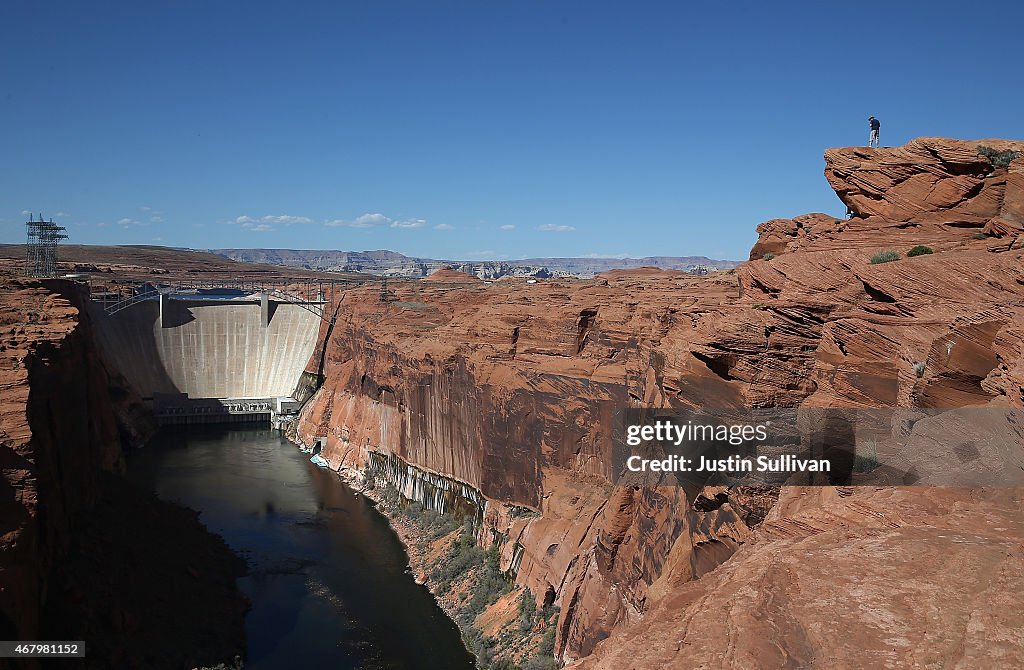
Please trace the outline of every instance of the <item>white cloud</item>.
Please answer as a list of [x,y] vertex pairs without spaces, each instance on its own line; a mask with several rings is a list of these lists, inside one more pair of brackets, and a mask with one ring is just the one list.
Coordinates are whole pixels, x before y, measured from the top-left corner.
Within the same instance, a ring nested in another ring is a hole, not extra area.
[[366,213],[356,218],[352,223],[352,227],[371,227],[385,224],[391,222],[390,218],[380,213]]
[[427,225],[426,219],[410,219],[409,220],[397,221],[393,221],[389,224],[391,228],[402,228],[404,229],[421,228]]
[[306,217],[285,215],[281,215],[277,216],[263,216],[260,222],[286,225],[301,224],[305,224],[312,223],[312,220]]
[[120,218],[116,223],[122,227],[139,226],[148,225],[135,219],[127,218]]
[[34,213],[28,210],[22,210],[21,212],[22,216],[28,216],[33,214]]
[[506,224],[499,227],[501,228],[499,229],[508,231],[509,230],[513,230],[517,227],[516,226],[511,224]]
[[545,224],[538,227],[538,230],[548,232],[567,232],[574,231],[577,229],[573,226],[569,225]]
[[325,226],[338,227],[366,228],[384,225],[391,223],[392,219],[380,213],[366,213],[352,220],[341,219],[337,219],[325,221]]
[[53,215],[59,218],[63,218],[69,216],[68,214],[63,211],[58,211]]
[[[383,226],[400,229],[412,229],[425,227],[429,223],[424,219],[397,220],[380,213],[365,213],[354,219],[341,219],[325,220],[324,225],[330,227],[369,228]],[[440,230],[445,230],[451,228],[435,227]],[[447,224],[439,224],[439,226],[447,226]]]
[[445,231],[450,230],[454,230],[454,226],[444,223],[433,226],[435,230],[440,230]]
[[313,221],[307,217],[288,215],[268,215],[257,218],[245,215],[236,218],[233,223],[245,226],[248,224],[284,225],[307,224]]
[[272,230],[278,225],[282,225],[287,226],[313,223],[311,219],[307,217],[290,215],[267,215],[260,217],[255,217],[244,215],[236,218],[228,223],[256,232],[266,232]]
[[149,206],[141,206],[139,209],[147,214],[151,223],[162,223],[164,220],[163,216],[164,212]]

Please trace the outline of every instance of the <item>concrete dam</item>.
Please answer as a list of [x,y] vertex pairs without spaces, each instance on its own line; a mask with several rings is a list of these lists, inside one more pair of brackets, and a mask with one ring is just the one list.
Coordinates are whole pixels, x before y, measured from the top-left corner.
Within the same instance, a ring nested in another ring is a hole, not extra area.
[[317,304],[280,301],[268,296],[200,296],[163,293],[113,311],[96,302],[90,302],[90,312],[105,353],[141,398],[151,401],[157,418],[162,423],[192,423],[270,419],[296,412],[295,389],[316,345],[321,319],[313,309]]

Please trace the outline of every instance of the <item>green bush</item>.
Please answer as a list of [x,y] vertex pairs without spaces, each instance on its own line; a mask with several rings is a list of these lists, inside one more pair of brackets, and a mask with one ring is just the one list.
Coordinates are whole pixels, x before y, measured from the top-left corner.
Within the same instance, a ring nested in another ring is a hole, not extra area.
[[922,245],[917,245],[911,249],[906,253],[907,257],[913,257],[921,255],[933,254],[934,250],[928,246]]
[[397,513],[409,520],[425,531],[431,540],[435,540],[454,531],[459,527],[459,523],[453,514],[441,514],[433,510],[427,509],[421,504],[417,502],[409,502],[398,508]]
[[873,255],[870,260],[870,264],[879,264],[891,262],[899,260],[900,256],[898,253],[892,250],[886,250]]
[[877,454],[870,454],[866,455],[855,455],[854,471],[858,473],[867,473],[872,471],[878,467]]
[[988,235],[984,232],[976,232],[972,237],[973,239],[978,240],[983,240],[988,239]]
[[551,656],[537,656],[537,657],[526,660],[522,666],[522,670],[556,670],[560,667],[558,661]]
[[537,613],[535,600],[530,590],[526,588],[521,595],[519,606],[519,624],[520,632],[524,634],[529,633],[533,628],[536,622],[536,617]]
[[376,470],[372,468],[368,463],[364,468],[363,472],[364,486],[365,490],[374,490],[376,487],[376,483],[377,475]]
[[447,555],[438,562],[431,574],[431,578],[437,582],[441,591],[447,591],[451,581],[484,561],[486,552],[477,546],[473,534],[464,530],[458,539],[451,546]]
[[1018,157],[1018,152],[1011,150],[999,151],[993,148],[981,144],[977,149],[979,154],[988,158],[994,167],[1008,167],[1011,162]]
[[776,254],[770,252],[765,254],[762,257],[763,260],[769,261],[775,258]]
[[553,656],[555,644],[555,626],[551,625],[546,629],[538,650],[538,655],[542,657],[547,656]]

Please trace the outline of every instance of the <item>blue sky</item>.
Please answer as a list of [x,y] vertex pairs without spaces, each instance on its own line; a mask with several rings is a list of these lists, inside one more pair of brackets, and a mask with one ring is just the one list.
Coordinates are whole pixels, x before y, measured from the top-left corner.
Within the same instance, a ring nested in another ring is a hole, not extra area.
[[386,249],[436,258],[703,254],[721,258],[746,258],[760,221],[818,211],[839,215],[844,211],[822,176],[824,147],[867,143],[867,115],[880,117],[884,146],[927,135],[1024,138],[1024,98],[1015,30],[1024,24],[1024,10],[1017,2],[695,3],[666,2],[448,1],[283,3],[159,2],[92,3],[7,1],[0,12],[0,242],[24,241],[23,211],[43,212],[68,226],[72,242],[185,246]]

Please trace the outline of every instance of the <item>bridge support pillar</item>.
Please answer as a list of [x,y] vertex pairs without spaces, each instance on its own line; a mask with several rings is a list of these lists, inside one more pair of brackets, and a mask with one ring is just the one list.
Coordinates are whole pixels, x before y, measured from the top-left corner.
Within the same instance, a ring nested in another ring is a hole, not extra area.
[[270,306],[269,295],[266,291],[261,294],[261,326],[265,328],[269,326],[270,318]]

